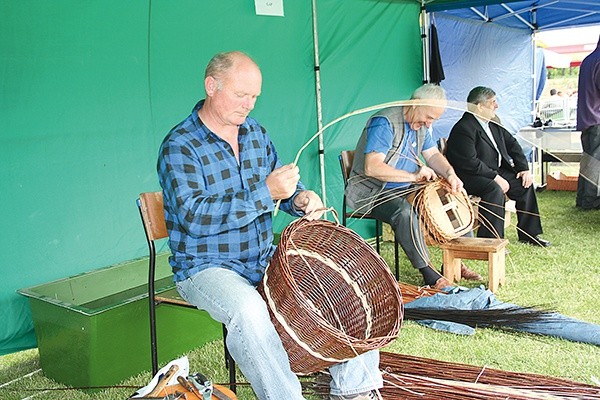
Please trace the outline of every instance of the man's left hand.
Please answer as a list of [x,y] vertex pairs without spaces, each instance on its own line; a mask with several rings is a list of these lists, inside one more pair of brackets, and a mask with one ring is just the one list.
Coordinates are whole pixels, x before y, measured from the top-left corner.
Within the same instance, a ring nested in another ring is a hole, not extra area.
[[456,193],[462,190],[463,186],[463,183],[458,177],[455,173],[452,173],[446,177],[446,180],[450,186],[450,189],[451,193]]
[[518,180],[520,177],[522,180],[522,184],[524,188],[528,188],[532,185],[533,181],[533,177],[529,170],[525,170],[525,171],[518,172],[516,176]]
[[306,190],[299,193],[294,199],[294,206],[298,209],[303,211],[307,219],[312,220],[318,219],[322,216],[324,212],[323,208],[324,208],[323,204],[319,196],[314,192],[310,190]]

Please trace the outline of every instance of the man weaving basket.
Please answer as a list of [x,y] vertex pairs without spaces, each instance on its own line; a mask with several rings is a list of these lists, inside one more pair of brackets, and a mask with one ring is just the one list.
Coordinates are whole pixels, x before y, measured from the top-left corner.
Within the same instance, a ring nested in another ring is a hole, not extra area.
[[[356,147],[353,163],[346,190],[347,201],[350,207],[359,212],[368,212],[374,217],[391,225],[397,239],[413,266],[422,274],[425,284],[440,289],[450,285],[450,282],[431,266],[430,258],[419,222],[419,216],[409,199],[416,189],[414,185],[431,181],[441,176],[446,180],[452,193],[459,192],[464,185],[444,156],[439,152],[431,134],[431,124],[445,112],[446,98],[444,89],[434,84],[426,84],[416,89],[411,98],[411,105],[386,108],[378,112],[369,119]],[[462,278],[480,280],[482,276],[470,270],[463,264],[461,270]],[[425,165],[420,161],[421,156],[426,161]]]
[[[281,341],[271,321],[264,301],[256,289],[274,252],[272,225],[272,214],[277,200],[281,200],[281,210],[296,216],[306,215],[319,219],[322,202],[317,194],[304,188],[300,181],[298,168],[292,165],[281,166],[275,149],[264,128],[255,120],[248,116],[261,92],[262,77],[259,67],[251,58],[240,52],[216,54],[207,66],[205,76],[206,99],[199,102],[187,118],[171,130],[161,145],[157,167],[164,197],[165,213],[172,255],[169,259],[178,291],[190,303],[208,312],[212,318],[226,325],[228,349],[259,399],[302,399],[301,384],[291,368]],[[378,368],[379,353],[375,350],[330,367],[332,399],[364,399],[375,398],[371,390],[382,387],[382,379]]]

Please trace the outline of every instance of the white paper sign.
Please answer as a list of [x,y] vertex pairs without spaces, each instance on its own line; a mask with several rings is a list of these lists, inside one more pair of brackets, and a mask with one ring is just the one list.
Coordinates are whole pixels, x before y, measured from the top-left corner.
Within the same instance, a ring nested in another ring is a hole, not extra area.
[[283,0],[255,0],[255,4],[256,14],[259,15],[280,16],[284,16]]

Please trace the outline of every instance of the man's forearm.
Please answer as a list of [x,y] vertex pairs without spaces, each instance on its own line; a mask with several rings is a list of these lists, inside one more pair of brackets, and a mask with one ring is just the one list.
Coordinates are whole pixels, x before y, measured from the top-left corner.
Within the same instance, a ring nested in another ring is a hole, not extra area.
[[454,169],[447,160],[441,153],[436,153],[438,154],[433,155],[428,162],[429,166],[439,175],[447,179],[451,175],[456,175]]

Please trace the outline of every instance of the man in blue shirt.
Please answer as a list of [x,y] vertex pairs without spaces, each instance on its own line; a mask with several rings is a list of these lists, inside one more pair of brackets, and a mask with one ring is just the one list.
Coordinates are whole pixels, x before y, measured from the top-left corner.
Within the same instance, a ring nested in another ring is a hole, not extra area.
[[[240,52],[218,53],[207,65],[205,76],[206,99],[198,103],[188,117],[170,131],[161,145],[157,167],[164,198],[165,215],[172,254],[169,261],[173,269],[177,289],[188,302],[206,311],[216,320],[225,324],[228,331],[227,346],[242,372],[250,382],[259,399],[302,399],[300,383],[290,367],[287,355],[269,316],[266,304],[256,289],[273,254],[272,214],[277,200],[281,200],[281,210],[296,216],[306,215],[310,218],[319,218],[323,206],[318,194],[304,188],[299,179],[299,169],[292,165],[281,166],[274,146],[264,128],[255,120],[248,116],[261,92],[262,78],[259,67],[251,58]],[[332,377],[331,393],[345,399],[342,395],[356,395],[383,386],[378,367],[377,351],[366,353],[350,361],[333,366],[330,370]]]
[[[397,239],[413,266],[422,274],[425,284],[437,288],[449,286],[450,282],[431,266],[430,257],[419,224],[419,217],[407,198],[413,192],[412,184],[432,180],[440,176],[446,179],[450,186],[452,192],[460,191],[464,185],[446,159],[438,150],[431,134],[431,124],[445,112],[446,101],[445,92],[439,85],[427,84],[416,89],[411,98],[412,105],[387,108],[377,113],[370,118],[358,142],[346,191],[348,203],[354,210],[371,213],[374,217],[391,225]],[[462,278],[480,280],[480,275],[470,270],[463,264],[461,268]]]

